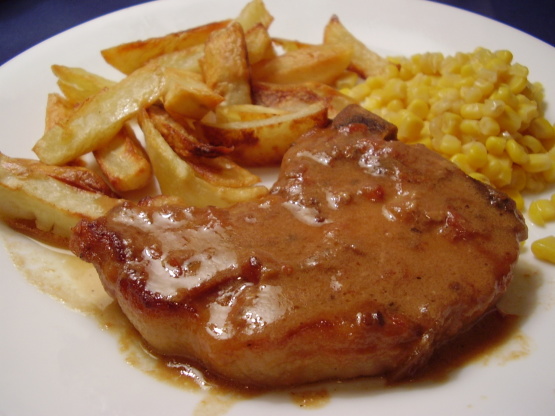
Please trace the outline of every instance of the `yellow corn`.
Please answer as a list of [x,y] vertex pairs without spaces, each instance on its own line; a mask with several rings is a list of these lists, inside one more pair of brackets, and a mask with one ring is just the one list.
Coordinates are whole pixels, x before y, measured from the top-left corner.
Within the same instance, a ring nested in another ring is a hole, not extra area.
[[555,263],[555,236],[548,236],[535,241],[531,245],[531,250],[534,256],[539,259],[547,261],[551,263]]
[[351,88],[343,88],[349,83],[342,80],[342,91],[359,101],[363,106],[397,125],[399,140],[412,143],[421,143],[446,157],[475,179],[490,183],[520,200],[523,192],[537,192],[545,189],[546,185],[555,182],[555,126],[544,117],[542,104],[544,91],[541,84],[529,82],[527,67],[513,61],[513,54],[507,50],[492,51],[485,48],[479,48],[469,53],[460,52],[447,57],[439,53],[426,53],[403,57],[390,58],[391,63],[382,75],[370,78]]
[[528,172],[535,173],[546,171],[550,169],[553,165],[553,162],[547,153],[534,153],[529,155],[529,161],[523,165],[524,170]]
[[523,146],[519,144],[515,139],[509,139],[506,144],[506,151],[509,156],[513,162],[518,164],[523,165],[529,162],[529,155],[526,151]]
[[547,121],[544,117],[536,117],[531,123],[529,127],[530,134],[538,139],[543,140],[551,139],[555,139],[555,130],[554,126]]
[[555,205],[551,200],[545,199],[538,199],[531,202],[528,213],[530,220],[534,223],[541,226],[545,225],[546,222],[550,222],[555,220]]

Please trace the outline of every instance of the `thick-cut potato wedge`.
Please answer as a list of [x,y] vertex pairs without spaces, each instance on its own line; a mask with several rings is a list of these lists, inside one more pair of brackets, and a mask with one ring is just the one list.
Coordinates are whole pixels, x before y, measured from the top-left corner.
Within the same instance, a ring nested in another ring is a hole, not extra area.
[[[103,193],[86,190],[86,186],[77,187],[67,181],[59,179],[45,173],[50,167],[39,167],[36,161],[10,158],[0,153],[0,214],[5,222],[13,228],[32,237],[50,244],[67,248],[68,241],[72,228],[83,218],[92,219],[103,215],[122,200],[107,196]],[[68,171],[67,177],[73,177],[76,168],[68,167],[56,167]]]
[[309,46],[288,52],[271,59],[261,61],[251,67],[251,75],[253,81],[262,82],[268,82],[282,84],[290,84],[307,82],[311,81],[327,84],[331,84],[349,65],[351,61],[352,49],[347,45],[330,44],[328,45],[319,45]]
[[252,90],[253,102],[257,105],[282,109],[289,111],[297,111],[305,107],[310,104],[320,102],[326,105],[328,109],[328,117],[333,118],[339,112],[348,105],[356,103],[353,99],[343,94],[336,89],[325,84],[312,82],[298,84],[289,84],[253,83]]
[[325,27],[324,34],[324,44],[332,44],[343,45],[343,47],[352,48],[353,52],[349,69],[357,73],[362,77],[365,78],[382,74],[385,69],[388,65],[388,61],[370,49],[348,31],[340,21],[337,16],[333,16]]
[[57,84],[64,95],[71,104],[78,104],[101,91],[102,89],[112,87],[116,82],[77,67],[70,67],[59,65],[52,65],[51,69],[58,79]]
[[47,131],[32,149],[43,163],[60,165],[65,164],[82,155],[106,145],[118,132],[128,120],[135,116],[140,109],[152,104],[160,98],[165,88],[165,80],[163,69],[157,66],[144,66],[112,87],[101,91],[77,109],[63,125],[57,125]]
[[147,110],[150,119],[155,127],[178,156],[187,162],[194,170],[197,176],[213,185],[237,188],[250,186],[260,182],[260,178],[225,156],[233,149],[201,143],[195,136],[196,131],[180,124],[173,119],[165,112],[154,106]]
[[209,34],[228,25],[230,20],[215,22],[179,32],[149,39],[126,43],[102,50],[101,53],[106,62],[125,74],[130,74],[137,69],[141,67],[154,58],[173,52],[179,51],[190,47],[204,44]]
[[95,158],[106,179],[112,187],[118,192],[125,192],[137,190],[146,186],[150,181],[152,174],[151,165],[145,152],[132,129],[127,123],[112,139],[108,144],[98,149],[93,152]]
[[224,97],[227,104],[240,104],[251,103],[250,90],[250,75],[246,43],[243,30],[240,24],[233,23],[225,28],[213,32],[206,41],[204,55],[201,64],[206,84],[218,94]]
[[267,194],[268,190],[262,186],[252,186],[235,188],[222,186],[216,186],[197,176],[193,168],[176,154],[153,124],[145,109],[139,113],[139,123],[145,135],[146,148],[161,190],[164,195],[179,197],[188,205],[201,207],[210,205],[224,207],[243,201],[251,200]]
[[224,97],[216,93],[204,83],[200,74],[180,69],[170,67],[165,69],[166,83],[166,89],[162,99],[165,109],[172,115],[196,119],[200,119],[209,111],[213,109],[224,100]]
[[248,166],[276,165],[280,163],[284,153],[294,141],[302,134],[313,128],[324,126],[328,121],[326,106],[320,102],[305,107],[299,111],[255,120],[220,123],[207,117],[203,121],[203,127],[206,137],[214,143],[229,146],[234,146],[235,150],[231,155],[238,163]]
[[235,20],[237,22],[240,24],[245,32],[249,31],[250,29],[259,24],[262,24],[266,29],[270,26],[274,19],[267,9],[263,1],[261,0],[252,0],[244,6],[240,13]]
[[74,108],[67,99],[56,93],[50,93],[48,95],[46,107],[45,118],[45,132],[49,130],[56,125],[64,123],[70,116],[73,112]]
[[262,24],[258,24],[245,33],[245,40],[247,48],[249,64],[252,65],[262,60],[275,57],[275,53],[272,40],[268,31]]

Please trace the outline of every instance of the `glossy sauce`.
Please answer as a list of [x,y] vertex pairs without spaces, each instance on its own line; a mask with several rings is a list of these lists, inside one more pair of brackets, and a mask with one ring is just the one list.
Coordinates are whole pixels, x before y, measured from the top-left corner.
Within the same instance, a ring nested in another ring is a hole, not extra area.
[[[206,379],[202,372],[189,364],[157,356],[145,348],[144,342],[113,300],[105,293],[92,266],[65,252],[55,251],[20,236],[3,234],[6,247],[15,265],[25,278],[43,292],[59,300],[72,309],[82,312],[95,319],[103,329],[110,331],[119,341],[121,354],[129,364],[161,381],[186,390],[197,392],[202,396],[194,411],[194,416],[225,415],[231,407],[240,401],[255,397],[262,392],[246,392]],[[473,362],[488,364],[494,356],[505,362],[525,356],[529,351],[526,338],[519,331],[520,316],[493,312],[480,321],[477,326],[455,339],[439,351],[425,370],[409,383],[416,388],[420,381],[448,382],[451,374],[463,366]],[[339,390],[360,391],[361,395],[370,390],[406,386],[407,382],[386,387],[376,379],[365,379],[349,382],[331,383],[327,386],[299,388],[288,392],[293,404],[303,408],[316,409],[323,407],[333,399],[333,392]],[[510,305],[509,309],[523,311],[523,306],[538,288],[537,283],[527,272],[519,271],[514,278],[518,293],[508,292],[502,303]],[[502,349],[508,342],[516,340],[519,346],[507,352]]]

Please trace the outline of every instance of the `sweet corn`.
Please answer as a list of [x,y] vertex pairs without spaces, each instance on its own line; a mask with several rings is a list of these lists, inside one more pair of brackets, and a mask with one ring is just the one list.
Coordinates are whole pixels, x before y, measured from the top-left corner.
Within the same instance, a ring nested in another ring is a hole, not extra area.
[[531,202],[528,213],[530,220],[534,223],[541,226],[545,225],[546,222],[550,222],[555,220],[555,204],[551,200],[545,199],[538,199]]
[[553,162],[547,153],[534,153],[529,155],[529,161],[523,165],[524,170],[528,172],[535,173],[546,171],[550,169],[553,165]]
[[523,146],[519,144],[515,139],[509,139],[506,144],[506,151],[509,156],[513,162],[518,164],[523,165],[529,162],[529,155],[526,151]]
[[351,88],[343,88],[347,94],[360,102],[363,106],[397,125],[400,140],[412,143],[422,143],[446,157],[474,178],[493,185],[514,196],[514,200],[522,200],[522,192],[538,192],[544,190],[548,183],[555,183],[555,126],[544,117],[542,102],[544,93],[541,84],[530,82],[528,68],[513,61],[513,54],[508,50],[492,51],[485,48],[479,48],[469,53],[460,52],[447,57],[439,53],[426,53],[405,57],[389,57],[391,64],[382,75],[370,78]]
[[551,263],[555,263],[555,236],[548,236],[535,241],[531,245],[531,250],[534,256],[539,259],[547,261]]

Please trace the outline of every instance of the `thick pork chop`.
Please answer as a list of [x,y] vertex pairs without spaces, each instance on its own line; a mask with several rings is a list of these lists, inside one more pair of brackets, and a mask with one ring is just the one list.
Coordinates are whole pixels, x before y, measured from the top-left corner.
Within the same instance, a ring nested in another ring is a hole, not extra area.
[[396,127],[357,107],[349,107],[336,117],[330,128],[313,131],[300,138],[285,155],[278,180],[268,196],[226,209],[188,207],[156,198],[139,204],[127,203],[95,221],[82,221],[75,229],[70,248],[80,257],[95,265],[106,288],[151,347],[161,354],[181,357],[202,367],[209,373],[245,386],[281,387],[322,380],[381,375],[404,378],[423,365],[437,347],[478,320],[485,313],[492,309],[508,284],[519,253],[519,241],[526,239],[527,229],[511,198],[470,178],[444,158],[419,145],[407,145],[395,140]]

